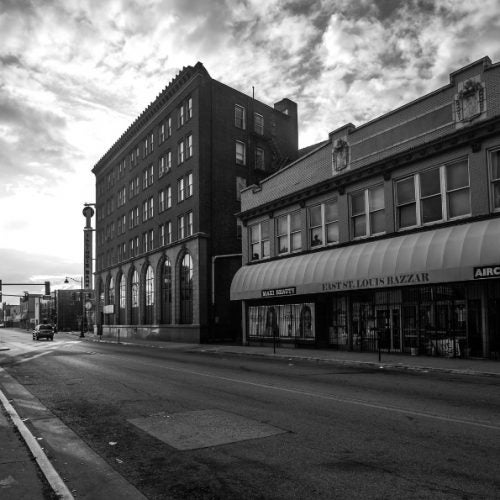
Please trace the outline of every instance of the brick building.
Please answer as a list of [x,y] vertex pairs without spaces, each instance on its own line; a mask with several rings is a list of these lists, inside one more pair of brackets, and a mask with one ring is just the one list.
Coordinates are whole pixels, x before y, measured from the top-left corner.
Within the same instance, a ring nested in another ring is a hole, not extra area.
[[231,286],[231,298],[242,303],[245,341],[294,343],[353,350],[383,350],[451,356],[500,356],[500,65],[486,57],[451,74],[449,84],[361,126],[349,124],[330,133],[328,141],[265,180],[242,191],[240,219],[243,224],[243,267],[237,272]]
[[97,326],[104,335],[132,336],[196,342],[219,338],[233,338],[240,329],[239,308],[229,303],[229,288],[232,277],[241,264],[241,235],[234,215],[239,209],[239,192],[244,186],[257,182],[297,157],[297,104],[287,99],[277,102],[273,108],[211,78],[201,62],[192,67],[185,67],[143,112],[93,168],[96,179],[96,264]]

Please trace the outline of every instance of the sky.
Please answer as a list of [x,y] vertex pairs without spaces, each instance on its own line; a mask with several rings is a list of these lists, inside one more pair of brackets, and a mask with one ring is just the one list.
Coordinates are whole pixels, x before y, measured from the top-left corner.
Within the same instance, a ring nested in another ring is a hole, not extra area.
[[[95,178],[91,171],[94,165],[182,68],[200,61],[212,77],[251,96],[253,86],[256,98],[270,105],[286,96],[298,103],[300,148],[328,138],[328,133],[349,122],[358,126],[449,83],[449,73],[485,56],[500,63],[500,0],[309,0],[15,0],[0,0],[0,278],[5,283],[27,283],[31,286],[3,287],[4,294],[43,291],[38,284],[50,279],[52,288],[78,287],[83,268],[83,204],[95,202]],[[17,298],[4,296],[4,302],[19,303]],[[64,286],[65,276],[77,279]]]

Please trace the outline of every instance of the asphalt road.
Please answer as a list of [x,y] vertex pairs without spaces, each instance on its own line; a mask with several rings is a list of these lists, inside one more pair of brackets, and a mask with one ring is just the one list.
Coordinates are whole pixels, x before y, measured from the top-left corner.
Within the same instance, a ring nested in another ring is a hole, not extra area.
[[[29,333],[1,330],[0,340],[11,349],[0,353],[0,365],[77,436],[70,448],[75,451],[85,443],[148,499],[402,499],[499,499],[500,495],[500,386],[498,378],[387,372],[308,362],[241,357],[78,341],[73,335],[57,334],[54,341],[33,342]],[[106,478],[88,473],[86,459],[72,457],[66,446],[49,446],[56,434],[63,435],[60,424],[39,425],[33,430],[48,443],[46,453],[79,498],[113,498],[101,488]],[[33,402],[21,409],[29,414]]]

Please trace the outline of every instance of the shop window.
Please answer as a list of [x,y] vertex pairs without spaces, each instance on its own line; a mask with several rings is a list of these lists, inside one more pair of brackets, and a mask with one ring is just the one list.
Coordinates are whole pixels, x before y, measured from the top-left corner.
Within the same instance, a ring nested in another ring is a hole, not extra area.
[[494,211],[500,211],[500,149],[490,153],[491,176],[492,192],[492,207]]
[[301,216],[300,211],[297,211],[290,214],[284,215],[277,218],[276,223],[277,248],[278,254],[284,254],[301,250],[302,249]]
[[167,257],[163,265],[162,272],[162,282],[161,298],[162,302],[161,307],[161,322],[165,324],[171,324],[172,293],[172,268],[171,263],[169,258]]
[[251,260],[257,260],[267,258],[270,256],[269,224],[269,221],[265,221],[260,223],[249,226],[250,242],[250,250]]
[[385,221],[384,194],[383,184],[351,194],[350,200],[351,202],[351,233],[354,238],[367,237],[385,232]]
[[320,245],[338,243],[339,239],[338,208],[337,199],[333,199],[320,204],[308,208],[309,222],[309,234],[311,247],[322,246]]
[[131,284],[131,324],[138,324],[139,314],[139,279],[137,270],[134,270],[132,275]]
[[191,257],[187,252],[182,261],[179,275],[180,277],[179,283],[180,289],[180,324],[192,324],[193,320],[193,262]]
[[122,274],[120,279],[119,288],[119,320],[120,324],[126,324],[126,280],[125,275]]
[[146,273],[145,280],[145,303],[145,324],[153,324],[154,320],[154,297],[155,293],[154,280],[154,275],[152,267],[148,266]]
[[397,226],[401,229],[445,221],[470,215],[470,191],[468,161],[465,159],[460,161],[432,168],[395,182],[395,190]]
[[312,303],[301,303],[297,304],[283,304],[256,306],[249,307],[248,312],[248,330],[249,338],[271,339],[276,338],[283,340],[289,340],[294,342],[301,341],[307,342],[314,341],[315,335],[315,305]]

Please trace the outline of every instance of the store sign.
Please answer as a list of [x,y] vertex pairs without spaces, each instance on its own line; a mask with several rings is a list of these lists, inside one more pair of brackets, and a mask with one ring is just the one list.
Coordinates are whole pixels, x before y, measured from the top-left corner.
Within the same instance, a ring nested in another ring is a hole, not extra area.
[[84,288],[88,289],[92,288],[92,271],[93,249],[93,236],[92,229],[87,229],[87,227],[84,231]]
[[296,287],[288,287],[286,288],[270,289],[266,290],[262,290],[262,297],[276,297],[294,295],[296,294]]
[[474,279],[495,278],[500,278],[500,264],[498,265],[490,266],[474,267]]
[[411,273],[394,275],[382,277],[335,281],[322,284],[322,291],[326,292],[330,291],[334,291],[354,289],[374,288],[383,287],[405,285],[420,284],[430,282],[429,273],[425,272],[418,273]]
[[106,314],[113,314],[114,312],[114,305],[112,304],[108,304],[110,305],[104,305],[103,309],[103,313]]

